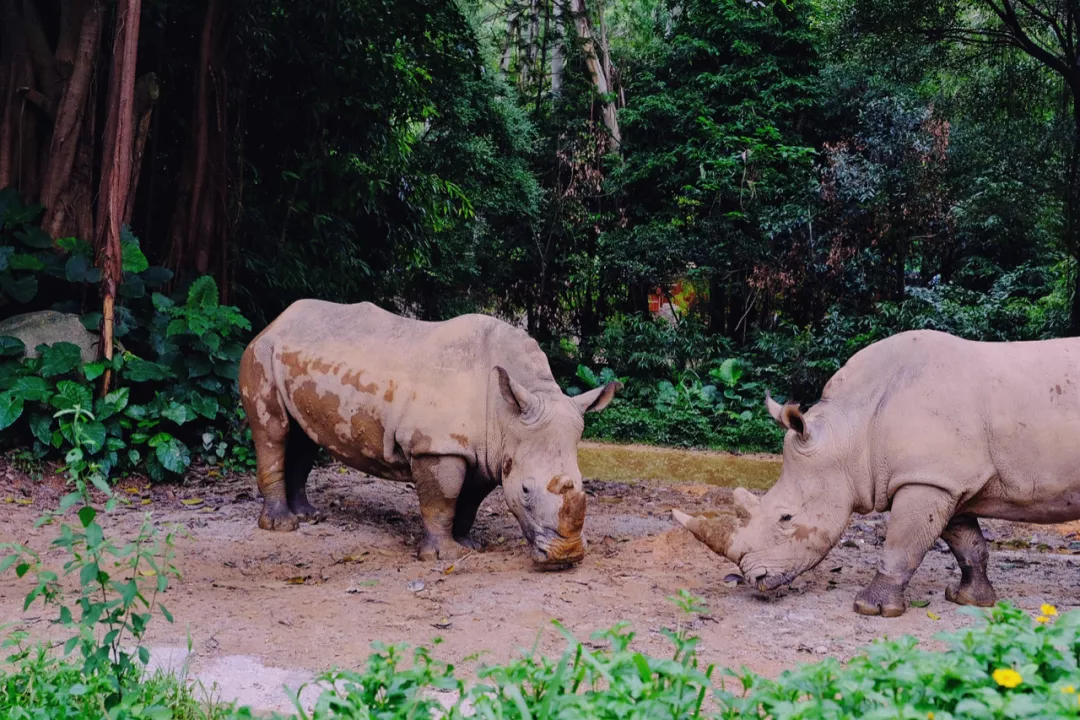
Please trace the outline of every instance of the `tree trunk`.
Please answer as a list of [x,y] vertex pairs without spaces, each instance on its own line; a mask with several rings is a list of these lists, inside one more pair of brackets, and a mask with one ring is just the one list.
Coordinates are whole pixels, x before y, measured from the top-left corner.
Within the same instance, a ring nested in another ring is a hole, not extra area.
[[552,13],[554,18],[555,32],[555,38],[552,53],[550,82],[552,95],[557,97],[561,92],[564,63],[564,46],[566,35],[562,13],[562,0],[552,0]]
[[[99,208],[96,238],[98,249],[99,265],[102,270],[103,319],[102,342],[105,358],[111,361],[113,354],[113,336],[114,312],[117,290],[122,278],[121,229],[131,183],[135,111],[135,79],[140,17],[140,0],[124,0],[117,8],[113,49],[114,61],[108,94],[105,147],[109,150],[103,157],[102,180],[99,192]],[[108,392],[112,372],[107,370],[103,378],[102,393]]]
[[[77,230],[79,215],[90,211],[89,207],[78,208],[73,204],[77,199],[85,204],[90,198],[84,193],[72,192],[71,184],[82,181],[73,172],[80,145],[88,139],[93,144],[92,132],[89,137],[82,131],[84,121],[93,122],[94,99],[90,92],[100,37],[101,23],[101,7],[96,1],[87,6],[80,3],[84,15],[75,19],[70,8],[75,3],[66,3],[64,12],[68,15],[64,23],[79,22],[80,28],[75,49],[69,53],[63,41],[58,47],[57,58],[64,57],[62,67],[71,69],[59,100],[51,140],[48,160],[43,181],[40,202],[46,209],[42,225],[44,230],[54,238],[65,236]],[[89,242],[92,236],[82,237]]]
[[616,152],[621,144],[621,135],[618,123],[615,103],[607,97],[611,89],[606,69],[603,52],[598,54],[584,0],[571,0],[570,7],[577,30],[597,94],[603,97],[603,111],[604,123],[609,133],[609,151]]
[[123,218],[124,224],[130,225],[132,220],[142,162],[149,133],[153,108],[160,93],[157,77],[154,73],[149,73],[137,80],[135,92],[135,135],[131,178]]
[[226,95],[224,64],[226,6],[221,0],[208,0],[201,38],[199,63],[194,87],[192,133],[181,173],[181,180],[170,232],[170,246],[168,265],[178,274],[189,268],[201,275],[216,274],[223,294],[227,292],[228,277],[226,264],[228,236],[227,195],[227,131],[225,123]]

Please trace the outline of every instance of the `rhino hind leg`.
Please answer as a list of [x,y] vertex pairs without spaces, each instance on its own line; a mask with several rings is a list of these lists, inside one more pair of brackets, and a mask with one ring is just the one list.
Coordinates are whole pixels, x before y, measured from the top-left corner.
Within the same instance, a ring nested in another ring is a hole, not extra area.
[[258,338],[249,345],[241,359],[239,380],[242,402],[251,430],[256,455],[258,488],[263,500],[263,508],[258,521],[259,529],[275,531],[295,531],[299,525],[299,520],[289,507],[285,484],[286,452],[291,422],[279,393],[269,373],[272,362],[272,347],[265,338]]
[[941,535],[956,558],[961,572],[960,584],[951,584],[947,586],[945,594],[947,600],[962,605],[990,607],[996,603],[997,595],[987,576],[987,566],[989,554],[988,544],[982,532],[976,517],[971,515],[962,515],[952,519]]
[[469,550],[455,540],[453,530],[457,504],[465,481],[466,465],[462,458],[449,456],[422,456],[413,459],[411,469],[419,500],[424,533],[418,552],[418,558],[425,561],[455,559],[465,554]]
[[292,422],[287,441],[285,459],[285,487],[287,503],[290,510],[300,522],[316,521],[321,516],[308,499],[306,491],[307,480],[317,458],[318,446],[296,423]]
[[476,550],[480,549],[479,544],[470,538],[469,534],[474,524],[478,510],[483,501],[495,488],[497,484],[478,481],[471,482],[467,479],[457,500],[452,531],[455,541],[464,547]]
[[854,609],[858,614],[894,617],[902,615],[907,607],[905,592],[907,585],[927,553],[944,530],[952,516],[955,502],[947,493],[929,485],[910,485],[900,489],[893,499],[881,565],[870,584],[856,595]]

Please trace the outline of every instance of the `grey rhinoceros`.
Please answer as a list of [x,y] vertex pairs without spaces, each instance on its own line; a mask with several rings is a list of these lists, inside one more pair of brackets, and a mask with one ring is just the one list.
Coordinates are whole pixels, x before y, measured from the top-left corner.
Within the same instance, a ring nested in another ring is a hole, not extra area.
[[738,565],[744,577],[763,591],[772,591],[817,565],[839,540],[852,514],[891,511],[882,560],[872,582],[858,593],[853,607],[859,614],[897,616],[906,611],[905,586],[939,536],[956,556],[961,573],[960,583],[947,587],[946,598],[959,604],[989,606],[997,600],[987,576],[988,545],[979,526],[978,517],[1033,523],[1056,523],[1080,519],[1080,339],[1001,343],[973,342],[930,330],[902,333],[873,344],[854,355],[827,383],[820,401],[804,414],[795,403],[781,406],[767,397],[769,412],[786,430],[782,473],[777,483],[761,498],[743,489],[735,490],[735,505],[714,518],[694,517],[674,510],[675,518],[712,549]]
[[561,391],[537,342],[521,330],[489,316],[469,314],[441,322],[425,322],[398,316],[369,303],[347,305],[303,299],[291,305],[249,344],[241,360],[239,382],[243,406],[250,422],[257,458],[258,487],[265,502],[258,523],[262,529],[290,531],[317,515],[306,495],[306,481],[319,446],[346,465],[383,479],[415,482],[425,534],[418,552],[420,559],[455,558],[474,544],[467,538],[482,500],[499,484],[533,551],[533,559],[542,566],[565,566],[582,560],[586,548],[582,533],[587,502],[576,457],[585,412],[606,408],[621,385],[613,382],[571,398]]

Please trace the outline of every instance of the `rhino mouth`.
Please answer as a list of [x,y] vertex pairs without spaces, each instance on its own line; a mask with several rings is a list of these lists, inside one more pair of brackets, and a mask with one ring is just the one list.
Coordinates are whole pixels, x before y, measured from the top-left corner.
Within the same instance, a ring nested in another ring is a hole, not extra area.
[[578,564],[583,560],[585,553],[585,543],[580,534],[568,538],[556,533],[554,538],[546,542],[542,541],[533,543],[532,552],[532,559],[536,568],[544,571],[565,570]]
[[744,573],[745,582],[754,587],[760,592],[768,594],[774,593],[783,587],[790,584],[799,573],[792,571],[781,573],[771,573],[767,570],[763,568],[755,568]]

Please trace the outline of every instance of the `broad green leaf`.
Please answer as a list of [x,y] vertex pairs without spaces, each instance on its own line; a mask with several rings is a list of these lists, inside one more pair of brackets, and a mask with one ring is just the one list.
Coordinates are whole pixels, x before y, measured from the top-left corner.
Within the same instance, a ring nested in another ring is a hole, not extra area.
[[47,382],[40,377],[34,376],[26,376],[18,379],[13,386],[12,389],[24,398],[24,400],[36,402],[44,402],[48,400],[51,395],[51,390]]
[[81,256],[89,258],[93,257],[93,248],[88,242],[73,237],[57,239],[55,245],[72,255]]
[[193,411],[185,405],[174,401],[162,412],[162,416],[180,425],[192,420],[195,416]]
[[718,369],[717,374],[720,380],[725,384],[730,387],[737,385],[742,376],[743,372],[742,366],[736,358],[727,358]]
[[8,261],[10,268],[14,270],[37,271],[43,270],[45,266],[36,255],[28,254],[17,254],[10,255]]
[[51,440],[51,431],[53,418],[46,414],[35,413],[30,416],[29,423],[30,429],[35,438],[44,445],[49,445]]
[[24,304],[29,302],[36,296],[38,288],[38,283],[37,278],[31,275],[16,279],[11,275],[0,275],[0,289],[17,303]]
[[25,344],[18,338],[10,336],[0,336],[0,357],[17,357],[22,356],[25,352]]
[[155,448],[155,453],[158,460],[165,469],[178,474],[183,473],[190,464],[190,452],[186,445],[177,439],[170,436],[169,441],[158,444]]
[[174,306],[174,302],[166,296],[160,293],[154,293],[152,296],[152,302],[156,310],[163,313]]
[[54,245],[52,238],[39,227],[29,227],[21,231],[15,233],[17,238],[26,246],[37,249],[52,249]]
[[210,276],[202,276],[194,281],[189,290],[187,304],[190,309],[198,309],[209,310],[218,307],[219,301],[218,289],[215,280]]
[[93,507],[85,506],[78,511],[78,516],[83,528],[88,527],[95,518],[98,512]]
[[76,369],[81,363],[81,351],[78,345],[66,342],[58,342],[45,350],[42,354],[43,361],[40,372],[43,377],[51,377],[68,373]]
[[124,372],[124,377],[131,382],[137,382],[159,381],[167,379],[170,375],[169,371],[160,365],[135,357],[131,357],[127,362]]
[[101,312],[92,312],[84,315],[80,318],[82,324],[88,331],[97,332],[100,330],[103,317]]
[[10,390],[0,394],[0,430],[4,430],[12,425],[19,419],[23,412],[24,404],[23,398]]
[[80,441],[90,454],[95,454],[101,451],[104,446],[106,439],[106,429],[102,423],[95,421],[80,424],[78,433]]
[[196,413],[208,419],[212,420],[216,417],[219,406],[217,400],[212,397],[196,393],[192,397],[192,407]]
[[140,248],[138,239],[131,233],[129,228],[125,225],[122,229],[121,236],[121,247],[122,269],[124,273],[140,273],[148,269],[149,265],[147,259]]
[[92,363],[89,363],[83,366],[83,371],[84,375],[88,381],[92,382],[104,374],[106,367],[105,362],[96,362]]
[[78,407],[90,412],[93,406],[92,393],[89,387],[70,380],[63,380],[57,384],[55,393],[50,400],[51,404],[59,410],[68,410]]
[[78,283],[87,282],[87,274],[93,266],[89,258],[81,255],[74,255],[68,259],[65,265],[65,276],[68,281],[74,283]]

